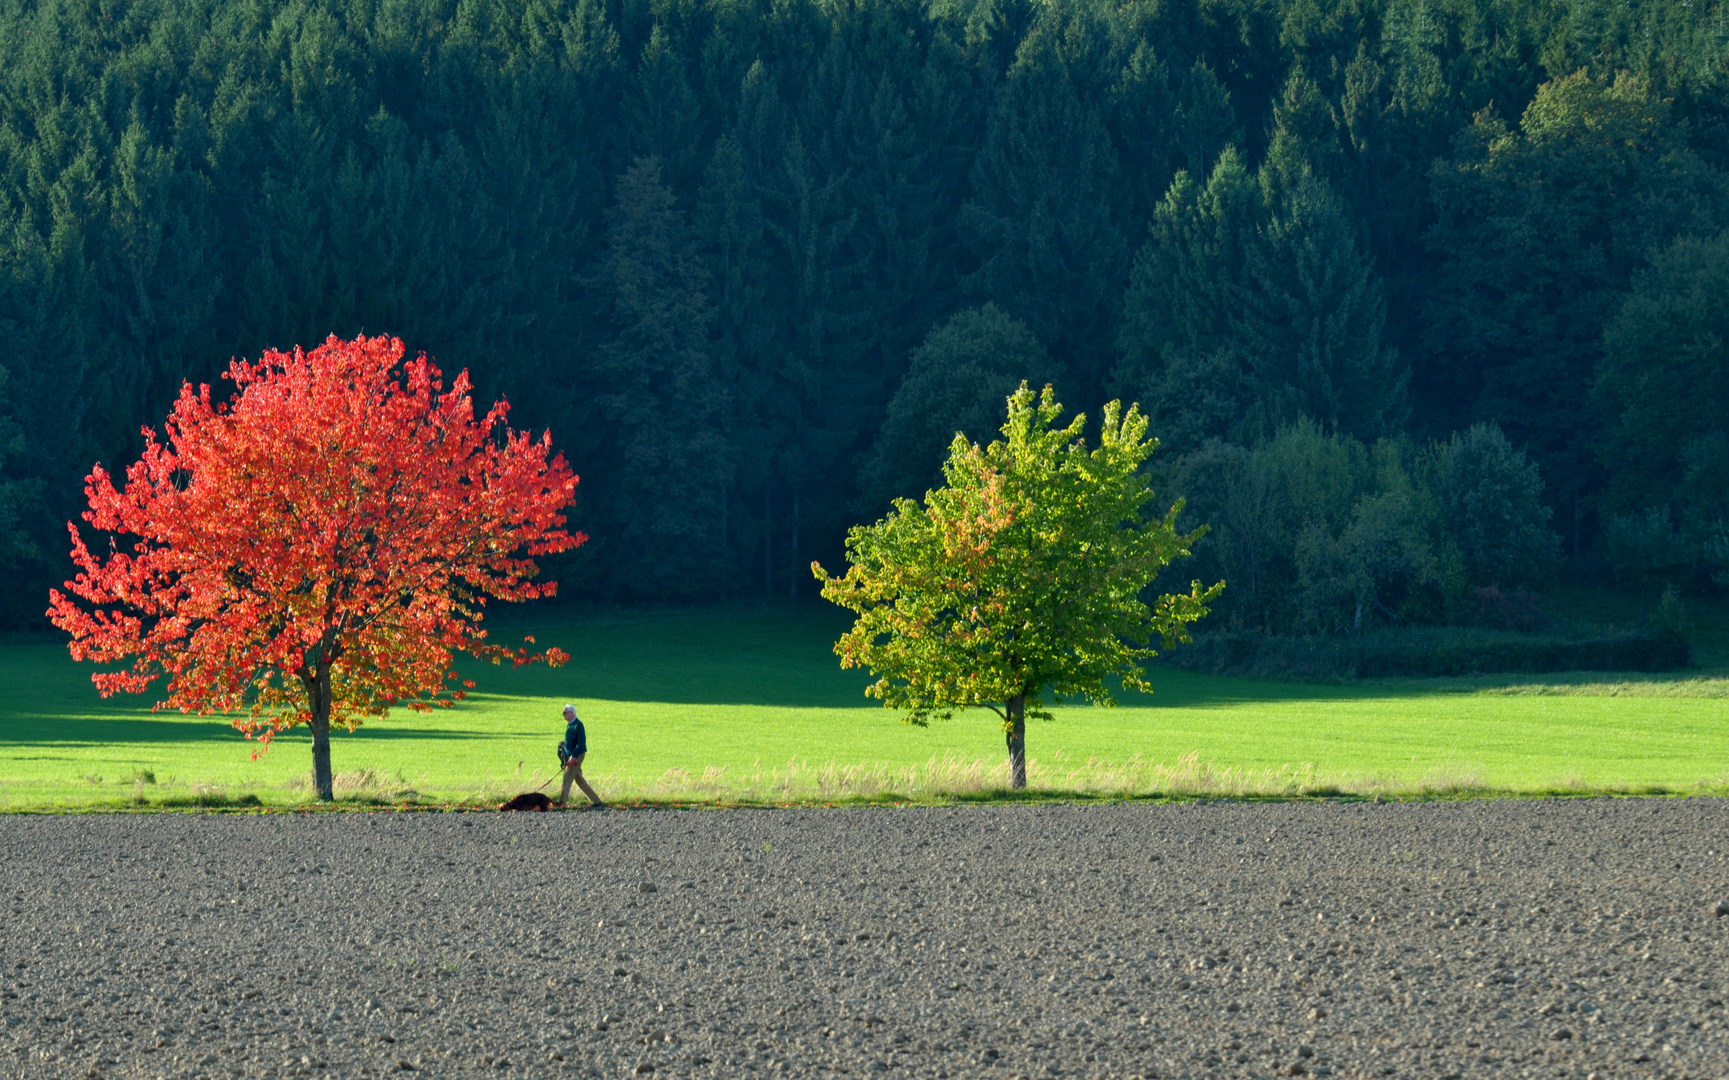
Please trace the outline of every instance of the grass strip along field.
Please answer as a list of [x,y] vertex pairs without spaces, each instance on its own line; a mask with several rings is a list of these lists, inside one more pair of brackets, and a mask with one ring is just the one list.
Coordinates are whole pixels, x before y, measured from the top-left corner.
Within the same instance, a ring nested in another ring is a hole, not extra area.
[[[1004,798],[1005,755],[996,717],[980,710],[919,730],[862,696],[863,675],[840,671],[829,647],[844,624],[835,612],[811,610],[649,615],[510,627],[506,640],[529,632],[572,653],[562,670],[471,667],[479,691],[457,709],[410,713],[332,737],[339,800],[365,804],[489,802],[539,785],[553,774],[562,703],[574,701],[589,731],[588,775],[608,801],[756,803]],[[1030,798],[1242,795],[1729,791],[1729,680],[1694,671],[1673,677],[1598,675],[1378,681],[1370,685],[1305,685],[1158,671],[1154,697],[1130,696],[1115,710],[1070,704],[1028,731]],[[145,805],[298,805],[311,802],[309,741],[301,728],[261,756],[221,719],[151,713],[143,698],[99,700],[83,667],[54,644],[0,647],[0,810]]]

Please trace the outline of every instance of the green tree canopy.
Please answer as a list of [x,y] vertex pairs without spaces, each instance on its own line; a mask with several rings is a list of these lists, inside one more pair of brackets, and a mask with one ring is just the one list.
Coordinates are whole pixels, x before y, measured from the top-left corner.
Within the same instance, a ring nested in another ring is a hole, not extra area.
[[1672,108],[1644,79],[1625,73],[1612,78],[1581,70],[1543,84],[1514,129],[1485,110],[1460,137],[1454,158],[1436,165],[1433,192],[1438,215],[1427,241],[1445,263],[1428,311],[1427,367],[1418,389],[1456,425],[1492,417],[1535,458],[1573,525],[1581,498],[1599,483],[1600,414],[1591,408],[1591,383],[1600,357],[1605,326],[1620,306],[1634,270],[1678,236],[1715,233],[1723,205],[1724,183],[1686,143],[1686,128],[1673,121]]
[[1729,301],[1729,233],[1707,239],[1681,238],[1654,259],[1649,269],[1635,276],[1632,291],[1607,329],[1594,392],[1608,422],[1600,458],[1611,471],[1609,553],[1623,579],[1646,585],[1683,582],[1706,572],[1720,585],[1729,584]]
[[1061,409],[1048,385],[1037,399],[1025,383],[1010,397],[1001,439],[982,448],[958,435],[951,444],[942,487],[930,492],[923,503],[903,498],[877,523],[852,529],[847,539],[848,571],[834,578],[813,562],[825,598],[858,614],[854,626],[835,645],[844,667],[867,667],[879,678],[867,691],[918,725],[967,707],[988,707],[1003,718],[1013,786],[1025,787],[1025,718],[1049,718],[1043,694],[1076,695],[1111,705],[1110,678],[1138,690],[1150,690],[1141,663],[1188,636],[1187,625],[1205,616],[1224,582],[1145,602],[1143,592],[1171,562],[1187,556],[1201,529],[1184,535],[1175,528],[1180,502],[1159,518],[1146,516],[1155,492],[1142,466],[1157,446],[1138,407],[1105,406],[1097,447],[1088,448],[1084,414],[1058,428]]
[[1549,525],[1551,511],[1542,502],[1543,486],[1537,466],[1508,441],[1497,425],[1478,424],[1436,445],[1428,461],[1428,478],[1443,531],[1455,547],[1468,584],[1513,588],[1547,584],[1559,560],[1559,540]]
[[1469,586],[1529,587],[1546,583],[1557,564],[1559,539],[1549,527],[1550,511],[1541,501],[1542,485],[1536,466],[1491,425],[1479,425],[1422,449],[1407,438],[1381,439],[1369,445],[1303,418],[1250,449],[1212,442],[1183,459],[1171,483],[1195,517],[1213,528],[1196,553],[1201,575],[1220,575],[1233,583],[1217,617],[1243,628],[1274,633],[1355,633],[1381,626],[1433,623],[1459,611]]
[[891,401],[876,444],[865,465],[865,499],[872,507],[895,497],[916,496],[940,480],[944,450],[959,432],[970,441],[983,441],[998,425],[1002,402],[1022,383],[1042,384],[1051,382],[1056,372],[1044,348],[1023,322],[1012,318],[993,303],[960,312],[935,328],[912,355],[907,375]]
[[1709,239],[1681,238],[1655,259],[1649,269],[1635,277],[1633,290],[1607,328],[1594,391],[1609,422],[1601,456],[1616,469],[1616,481],[1611,490],[1612,504],[1619,509],[1663,504],[1676,497],[1687,476],[1689,451],[1697,452],[1702,441],[1729,431],[1729,230]]

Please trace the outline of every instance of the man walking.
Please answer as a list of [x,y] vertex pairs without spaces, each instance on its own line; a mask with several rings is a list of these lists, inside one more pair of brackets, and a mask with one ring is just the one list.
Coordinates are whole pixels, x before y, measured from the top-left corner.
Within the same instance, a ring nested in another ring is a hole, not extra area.
[[574,706],[567,703],[562,712],[567,725],[564,741],[559,744],[558,753],[563,766],[563,783],[558,805],[562,807],[567,806],[573,781],[589,799],[591,808],[602,808],[604,804],[598,795],[585,779],[581,768],[586,752],[586,736],[584,726],[577,716]]

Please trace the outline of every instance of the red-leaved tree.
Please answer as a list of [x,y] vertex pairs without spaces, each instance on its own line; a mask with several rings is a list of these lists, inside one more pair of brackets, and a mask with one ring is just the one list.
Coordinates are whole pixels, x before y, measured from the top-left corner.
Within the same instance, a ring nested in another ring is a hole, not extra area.
[[311,729],[316,790],[321,800],[333,798],[328,735],[333,725],[355,726],[398,705],[421,710],[464,697],[450,661],[457,650],[494,661],[563,663],[559,649],[539,653],[492,644],[481,624],[488,598],[515,602],[554,594],[555,583],[538,581],[534,556],[570,550],[586,538],[563,527],[578,479],[549,441],[509,429],[503,400],[477,421],[466,371],[447,389],[425,354],[403,364],[403,343],[388,337],[332,338],[310,352],[267,351],[257,364],[234,361],[226,374],[238,391],[228,403],[213,403],[210,387],[185,385],[165,424],[165,441],[146,428],[143,458],[128,468],[123,491],[99,465],[87,479],[88,525],[113,535],[105,558],[92,554],[76,526],[69,524],[78,577],[51,594],[50,620],[71,635],[72,657],[118,667],[92,676],[101,693],[142,692],[159,676],[168,680],[159,708],[238,714],[233,725],[263,741],[302,722]]

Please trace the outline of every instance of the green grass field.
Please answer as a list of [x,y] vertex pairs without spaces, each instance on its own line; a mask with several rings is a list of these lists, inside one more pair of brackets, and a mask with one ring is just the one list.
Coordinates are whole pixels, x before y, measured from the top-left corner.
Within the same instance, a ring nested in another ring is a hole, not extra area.
[[[917,729],[862,696],[863,675],[841,671],[829,647],[845,623],[836,612],[813,610],[597,617],[551,626],[522,622],[501,639],[528,633],[569,650],[574,660],[562,670],[472,667],[479,691],[456,709],[411,713],[332,737],[339,796],[358,803],[474,803],[533,788],[551,775],[564,701],[576,703],[590,735],[589,777],[612,802],[787,802],[998,797],[1006,775],[997,720],[983,710]],[[1115,710],[1068,704],[1028,731],[1031,786],[1042,797],[1229,795],[1522,793],[1612,791],[1729,792],[1729,682],[1709,670],[1678,677],[1590,675],[1387,681],[1324,687],[1157,671],[1155,696],[1127,698]],[[221,719],[152,714],[141,698],[101,700],[62,646],[0,646],[0,809],[307,803],[310,757],[304,729],[281,739],[262,757]]]

